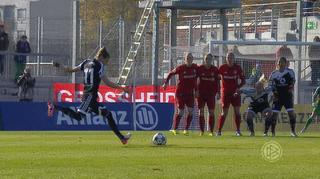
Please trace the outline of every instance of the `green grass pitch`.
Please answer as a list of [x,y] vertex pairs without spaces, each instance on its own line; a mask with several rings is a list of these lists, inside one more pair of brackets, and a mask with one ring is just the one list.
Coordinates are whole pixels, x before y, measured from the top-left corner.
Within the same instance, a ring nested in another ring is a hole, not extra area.
[[[320,178],[320,132],[308,132],[304,135],[297,138],[288,137],[289,132],[279,132],[277,137],[262,137],[258,131],[255,137],[236,137],[233,132],[225,132],[222,137],[198,136],[198,132],[193,132],[188,136],[179,135],[174,136],[167,132],[163,132],[167,137],[167,146],[159,147],[151,145],[151,139],[154,132],[132,132],[132,139],[126,147],[122,145],[112,132],[99,131],[69,132],[0,132],[0,178],[42,178],[46,179],[51,178],[122,178],[206,178]],[[283,154],[279,161],[272,163],[262,159],[261,148],[267,141],[277,141],[283,149]]]

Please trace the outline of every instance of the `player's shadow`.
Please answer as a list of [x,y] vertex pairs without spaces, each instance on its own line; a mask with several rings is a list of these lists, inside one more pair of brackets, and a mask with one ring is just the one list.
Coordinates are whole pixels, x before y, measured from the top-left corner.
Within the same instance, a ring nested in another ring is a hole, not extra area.
[[[320,136],[304,136],[292,137],[288,135],[287,136],[285,135],[281,135],[273,137],[271,136],[252,136],[254,137],[250,136],[240,136],[242,137],[255,139],[256,138],[261,138],[270,139],[285,138],[299,139],[300,138],[320,138]],[[236,137],[238,136],[233,136]]]
[[[228,150],[232,149],[241,150],[256,149],[253,147],[233,147],[229,146],[225,147],[215,146],[194,146],[190,145],[190,146],[181,145],[169,144],[171,145],[161,146],[162,147],[172,148],[183,149],[223,149],[221,150],[230,149]],[[157,146],[150,146],[153,147],[159,147]]]
[[320,138],[320,136],[298,136],[298,138]]
[[193,145],[186,146],[181,144],[181,145],[176,144],[158,145],[160,146],[150,144],[149,146],[144,145],[130,144],[129,145],[123,146],[121,147],[128,148],[146,148],[146,147],[150,148],[159,149],[163,148],[178,149],[209,149],[224,150],[228,149],[229,150],[241,150],[256,149],[253,147],[243,147],[229,146],[225,147],[213,146],[191,146]]

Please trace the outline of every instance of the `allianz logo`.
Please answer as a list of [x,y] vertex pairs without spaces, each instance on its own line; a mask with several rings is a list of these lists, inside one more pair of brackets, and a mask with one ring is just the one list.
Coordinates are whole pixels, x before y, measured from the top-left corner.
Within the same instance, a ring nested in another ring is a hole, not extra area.
[[[156,128],[158,124],[159,120],[158,118],[158,114],[155,108],[152,106],[146,103],[140,103],[142,104],[138,104],[135,108],[136,109],[134,113],[133,114],[133,120],[132,117],[132,113],[131,113],[127,111],[111,111],[112,114],[115,121],[117,125],[128,125],[133,121],[129,120],[131,119],[135,122],[134,123],[136,129],[145,130],[152,130]],[[71,118],[67,115],[63,114],[62,112],[58,112],[56,124],[59,126],[66,126],[64,125],[70,126],[94,125],[92,126],[101,125],[108,125],[106,120],[101,116],[96,115],[92,113],[87,113],[85,118],[84,118],[80,121],[74,120],[76,119]],[[75,110],[75,107],[72,107],[73,110]]]
[[140,103],[142,104],[138,104],[135,108],[135,126],[143,130],[152,130],[156,128],[158,124],[158,114],[154,107],[146,103]]
[[[80,121],[78,121],[66,115],[59,111],[58,113],[56,125],[57,124],[58,126],[67,125],[107,125],[107,121],[101,116],[96,115],[91,113],[87,113],[85,118],[84,118]],[[116,124],[121,125],[129,125],[129,122],[127,116],[127,111],[111,111],[111,112]],[[74,106],[72,109],[75,110]]]

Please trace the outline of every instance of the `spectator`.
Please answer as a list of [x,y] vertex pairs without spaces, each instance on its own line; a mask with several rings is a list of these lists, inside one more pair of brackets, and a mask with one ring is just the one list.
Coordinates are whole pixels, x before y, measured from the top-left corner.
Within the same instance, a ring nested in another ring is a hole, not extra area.
[[[26,64],[26,55],[16,55],[14,59],[15,59],[16,67],[15,82],[22,73],[25,68]],[[16,52],[19,53],[30,53],[31,51],[30,45],[28,41],[27,42],[27,37],[26,35],[22,35],[16,45]]]
[[[286,46],[288,45],[284,45],[280,47],[276,52],[276,61],[278,61],[281,57],[285,57],[287,60],[287,64],[286,64],[288,68],[290,65],[290,61],[293,60],[293,55],[291,49]],[[277,67],[277,64],[276,65]]]
[[[3,53],[8,50],[9,44],[8,34],[6,33],[4,29],[4,25],[2,24],[0,24],[0,53]],[[4,71],[4,62],[5,56],[4,54],[0,54],[0,76],[2,76]]]
[[24,73],[20,76],[19,77],[17,81],[17,85],[19,86],[18,97],[19,97],[19,101],[33,101],[34,90],[35,82],[35,78],[31,76],[31,69],[28,67],[27,66],[24,70]]
[[[318,80],[320,77],[320,46],[316,45],[311,45],[310,47],[309,45],[308,53],[310,61],[311,73],[311,78],[312,84],[316,84]],[[320,40],[319,36],[315,36],[313,40],[313,42],[320,42]]]

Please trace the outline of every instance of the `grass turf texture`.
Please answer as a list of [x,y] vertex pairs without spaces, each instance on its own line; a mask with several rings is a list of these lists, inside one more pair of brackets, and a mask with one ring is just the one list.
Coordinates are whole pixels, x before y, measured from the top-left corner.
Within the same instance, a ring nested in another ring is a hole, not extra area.
[[[289,132],[279,132],[277,137],[262,137],[257,131],[257,137],[235,137],[233,132],[225,132],[222,137],[198,136],[198,132],[194,132],[187,136],[180,134],[174,137],[171,133],[163,132],[167,137],[167,146],[159,147],[151,145],[151,138],[155,132],[134,132],[128,146],[123,146],[111,132],[90,132],[0,132],[0,178],[101,178],[271,178],[320,178],[320,132],[309,132],[298,138],[288,137]],[[267,162],[262,158],[260,150],[263,145],[270,140],[276,141],[282,146],[283,152],[282,158],[274,163]]]

